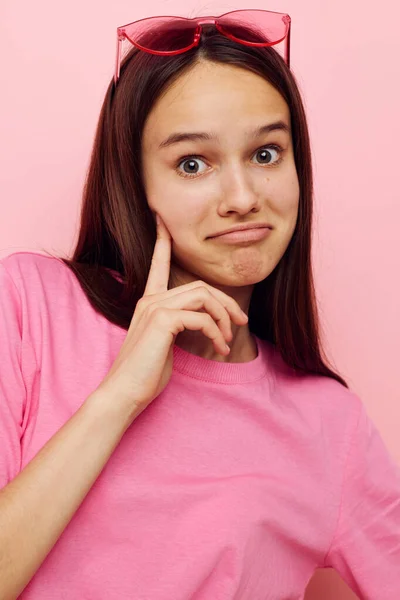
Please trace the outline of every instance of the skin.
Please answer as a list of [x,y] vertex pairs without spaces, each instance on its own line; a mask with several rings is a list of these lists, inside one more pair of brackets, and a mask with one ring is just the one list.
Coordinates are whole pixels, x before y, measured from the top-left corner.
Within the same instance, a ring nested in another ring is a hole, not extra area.
[[[142,140],[142,158],[144,182],[149,208],[160,215],[172,238],[171,274],[169,289],[200,279],[234,298],[247,315],[254,285],[267,277],[280,261],[292,237],[297,222],[299,199],[299,185],[294,159],[291,135],[283,131],[273,131],[253,139],[246,133],[259,126],[283,119],[290,127],[290,111],[283,97],[263,78],[240,67],[218,64],[202,60],[189,72],[179,77],[153,107],[145,124]],[[200,331],[185,330],[177,336],[175,343],[185,350],[201,357],[222,362],[246,362],[257,358],[257,346],[248,326],[232,323],[231,353],[225,357],[217,353],[210,339]],[[266,222],[274,227],[267,238],[252,243],[229,245],[208,237],[236,225],[250,222]],[[165,148],[158,147],[172,132],[216,132],[220,141],[183,141]],[[279,145],[283,151],[264,147],[271,144]],[[188,159],[180,160],[189,155],[198,156]]]

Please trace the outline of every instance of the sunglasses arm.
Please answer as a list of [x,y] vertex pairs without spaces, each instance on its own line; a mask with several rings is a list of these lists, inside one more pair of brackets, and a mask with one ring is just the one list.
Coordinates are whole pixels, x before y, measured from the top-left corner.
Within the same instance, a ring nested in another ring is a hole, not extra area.
[[291,22],[289,22],[288,35],[287,33],[286,41],[285,60],[286,63],[289,69],[290,69],[290,46],[291,26]]
[[116,60],[115,67],[114,82],[115,86],[119,78],[120,72],[121,54],[122,42],[124,38],[124,37],[123,33],[122,35],[118,29],[117,32],[117,45]]

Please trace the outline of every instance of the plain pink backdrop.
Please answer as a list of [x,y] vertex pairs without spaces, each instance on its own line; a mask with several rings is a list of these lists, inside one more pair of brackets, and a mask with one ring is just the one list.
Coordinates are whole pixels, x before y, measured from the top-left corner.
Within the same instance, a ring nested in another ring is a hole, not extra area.
[[[400,215],[400,121],[397,110],[400,105],[400,45],[397,27],[400,11],[398,2],[365,3],[360,0],[307,1],[244,2],[240,4],[170,0],[153,0],[152,4],[128,0],[55,2],[48,0],[0,0],[0,48],[2,80],[0,102],[0,203],[0,258],[15,251],[28,250],[68,253],[72,248],[77,229],[82,188],[101,104],[114,70],[117,26],[152,15],[201,16],[248,8],[287,12],[292,18],[291,66],[300,86],[309,120],[315,176],[315,206],[314,271],[326,352],[351,387],[362,398],[393,456],[400,462],[400,394],[398,381],[400,350],[400,262],[399,239]],[[307,589],[306,600],[349,600],[355,597],[334,570],[317,571]]]

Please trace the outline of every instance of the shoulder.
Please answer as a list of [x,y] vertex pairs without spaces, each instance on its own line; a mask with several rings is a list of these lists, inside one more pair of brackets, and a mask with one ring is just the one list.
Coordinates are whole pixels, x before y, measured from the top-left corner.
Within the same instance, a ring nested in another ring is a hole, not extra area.
[[44,315],[51,315],[57,320],[63,314],[63,318],[79,310],[84,310],[91,312],[92,308],[76,276],[59,257],[43,254],[36,252],[24,251],[26,252],[16,252],[0,259],[1,297],[5,299],[6,288],[8,295],[14,295],[14,304],[18,303],[26,322],[38,318],[41,322]]
[[54,256],[31,251],[22,251],[12,253],[0,260],[0,264],[11,277],[15,281],[27,280],[42,275],[51,275],[58,274],[65,276],[69,270],[60,258]]
[[75,275],[59,257],[31,251],[23,251],[13,253],[0,260],[0,269],[2,278],[6,277],[11,280],[17,289],[23,301],[27,303],[38,300],[40,296],[55,296],[60,299],[63,295],[68,294],[74,289],[80,295],[83,295],[78,281]]
[[356,392],[346,387],[333,378],[320,375],[295,373],[290,367],[286,365],[276,350],[270,350],[270,359],[273,365],[273,394],[278,398],[279,404],[290,412],[294,418],[295,414],[314,431],[318,430],[322,433],[340,439],[349,436],[356,426],[364,406],[362,400]]

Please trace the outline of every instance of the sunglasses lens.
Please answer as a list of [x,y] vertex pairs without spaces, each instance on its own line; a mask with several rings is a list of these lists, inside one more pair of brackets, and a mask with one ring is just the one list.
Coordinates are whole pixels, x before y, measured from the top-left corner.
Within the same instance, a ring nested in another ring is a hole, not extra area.
[[[193,43],[197,25],[183,17],[154,17],[140,20],[126,27],[125,32],[126,37],[136,46],[156,52],[173,52],[189,48]],[[286,15],[280,13],[268,12],[261,10],[238,10],[223,16],[217,19],[218,28],[234,40],[246,42],[256,46],[264,46],[277,44],[284,39],[288,31],[288,23]]]
[[276,44],[284,39],[288,31],[288,21],[286,15],[260,10],[240,10],[221,17],[218,21],[219,27],[229,36],[239,41],[250,42],[251,44],[263,46]]
[[172,52],[185,49],[193,44],[196,27],[197,26],[186,19],[177,17],[155,17],[139,21],[125,28],[125,33],[128,38],[133,44],[143,48],[157,52]]

